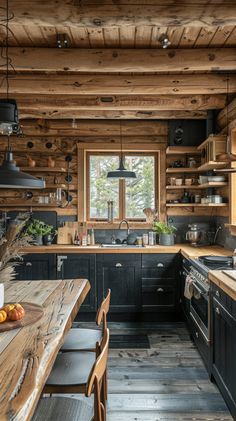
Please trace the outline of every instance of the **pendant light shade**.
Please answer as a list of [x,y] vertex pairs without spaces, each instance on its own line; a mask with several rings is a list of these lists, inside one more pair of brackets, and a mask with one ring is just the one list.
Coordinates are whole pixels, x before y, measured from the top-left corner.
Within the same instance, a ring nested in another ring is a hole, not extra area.
[[1,166],[0,167],[0,188],[32,189],[45,188],[45,182],[29,174],[20,171],[20,167],[17,167],[13,159],[13,155],[9,143],[11,134],[18,134],[20,129],[19,124],[17,104],[15,99],[9,99],[9,64],[14,69],[11,63],[8,52],[9,52],[9,20],[13,18],[14,15],[9,19],[9,0],[6,0],[6,22],[5,26],[6,30],[5,49],[6,51],[4,56],[2,53],[2,57],[6,58],[6,99],[0,99],[0,134],[8,136],[8,146]]
[[135,172],[127,170],[124,166],[123,157],[120,157],[119,167],[115,170],[113,171],[109,171],[107,174],[107,178],[136,178],[136,176]]
[[36,189],[45,187],[45,182],[42,180],[28,174],[20,171],[19,167],[17,167],[13,159],[12,151],[8,148],[5,154],[3,162],[0,168],[0,188],[19,188],[26,189],[24,188]]
[[121,120],[120,123],[120,146],[121,148],[120,153],[119,166],[116,170],[110,171],[107,174],[107,178],[116,178],[120,179],[131,178],[136,178],[136,176],[135,172],[131,171],[126,169],[124,165],[124,160],[122,148],[122,139],[121,124]]

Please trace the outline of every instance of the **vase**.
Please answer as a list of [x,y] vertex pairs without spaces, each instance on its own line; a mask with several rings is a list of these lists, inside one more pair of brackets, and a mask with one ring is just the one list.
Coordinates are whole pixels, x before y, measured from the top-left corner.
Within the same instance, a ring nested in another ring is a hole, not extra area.
[[46,245],[51,245],[53,241],[54,237],[54,234],[47,234],[43,236],[43,244]]
[[35,235],[34,238],[34,244],[37,245],[43,245],[43,236],[41,235]]
[[174,234],[166,234],[163,233],[159,234],[159,243],[160,245],[169,246],[174,245]]

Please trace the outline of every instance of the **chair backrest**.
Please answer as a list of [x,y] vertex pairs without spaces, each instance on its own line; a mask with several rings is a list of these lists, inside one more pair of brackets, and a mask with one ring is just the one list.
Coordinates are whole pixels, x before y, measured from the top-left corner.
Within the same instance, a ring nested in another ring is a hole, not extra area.
[[112,290],[108,289],[107,294],[102,303],[100,307],[97,312],[96,321],[97,325],[100,326],[103,321],[103,336],[104,334],[104,333],[107,328],[107,313],[109,312],[110,304],[111,291]]
[[101,401],[101,387],[104,380],[104,375],[107,368],[108,353],[109,345],[109,331],[106,327],[100,346],[101,352],[97,358],[92,368],[87,382],[85,395],[89,398],[94,391],[95,413],[96,411],[94,420],[99,421],[105,421],[105,410],[104,406]]

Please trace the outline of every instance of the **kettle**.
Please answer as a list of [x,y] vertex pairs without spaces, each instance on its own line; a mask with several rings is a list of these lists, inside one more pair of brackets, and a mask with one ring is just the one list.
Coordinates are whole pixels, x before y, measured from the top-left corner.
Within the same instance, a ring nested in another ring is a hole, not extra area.
[[202,236],[202,233],[198,227],[197,224],[190,224],[188,225],[189,229],[186,233],[186,240],[189,241],[192,246],[197,246]]

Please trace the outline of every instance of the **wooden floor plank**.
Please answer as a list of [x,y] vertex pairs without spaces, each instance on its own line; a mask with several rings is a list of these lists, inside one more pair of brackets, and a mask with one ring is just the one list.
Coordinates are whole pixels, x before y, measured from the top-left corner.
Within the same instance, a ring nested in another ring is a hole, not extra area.
[[210,382],[208,375],[195,345],[191,340],[185,325],[182,323],[109,323],[112,334],[132,335],[147,334],[151,349],[114,349],[110,350],[108,369],[109,392],[107,421],[232,421],[232,418],[216,386]]

